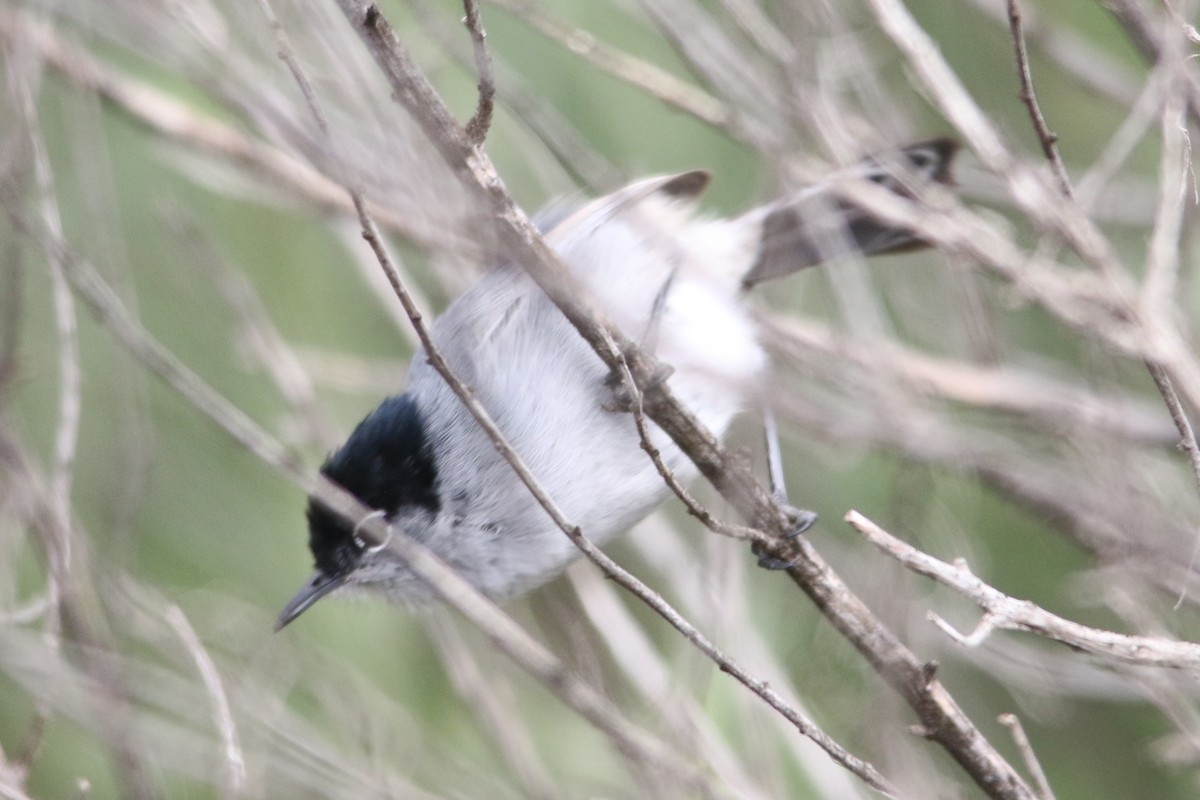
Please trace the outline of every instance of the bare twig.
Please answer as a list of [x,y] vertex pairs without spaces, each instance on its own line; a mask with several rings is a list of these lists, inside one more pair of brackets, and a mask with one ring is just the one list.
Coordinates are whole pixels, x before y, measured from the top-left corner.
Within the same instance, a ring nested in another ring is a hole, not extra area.
[[[303,200],[319,210],[332,211],[353,216],[353,208],[341,187],[300,159],[172,97],[169,93],[99,62],[45,28],[22,25],[26,17],[0,9],[0,39],[12,43],[18,36],[25,45],[37,48],[39,56],[60,76],[78,86],[93,90],[136,123],[171,142],[230,163],[277,186],[289,198]],[[463,238],[455,238],[452,232],[432,228],[413,215],[405,215],[371,201],[370,208],[382,227],[425,249],[442,248],[468,253],[475,247]]]
[[477,75],[478,100],[475,113],[465,126],[468,137],[477,145],[483,145],[491,124],[496,90],[491,57],[486,45],[486,33],[483,26],[477,0],[463,0],[465,14],[464,23],[470,35],[474,50]]
[[214,662],[182,610],[177,605],[168,604],[163,617],[179,637],[197,669],[213,706],[212,711],[214,723],[222,741],[224,756],[224,787],[228,797],[240,795],[246,787],[246,766],[235,723],[219,672]]
[[714,127],[736,133],[742,124],[731,109],[719,99],[690,84],[684,82],[656,66],[598,40],[590,32],[570,25],[547,14],[526,0],[487,0],[493,4],[512,14],[563,48],[587,60],[595,67],[643,91],[667,105],[684,112]]
[[[50,276],[58,350],[58,415],[50,480],[51,520],[40,528],[43,550],[48,566],[46,596],[50,607],[44,617],[46,640],[52,648],[60,647],[63,627],[63,596],[73,591],[71,571],[73,545],[71,499],[74,465],[77,452],[82,403],[82,378],[76,310],[62,262],[44,249]],[[31,156],[38,212],[42,225],[61,238],[63,228],[53,177],[31,84],[40,65],[26,55],[22,64],[22,49],[11,43],[3,52],[9,90],[20,118],[22,143]],[[39,703],[22,748],[20,764],[25,768],[30,767],[44,739],[48,710],[44,703]]]
[[[1152,64],[1160,63],[1168,53],[1170,46],[1164,39],[1163,24],[1142,6],[1139,0],[1106,0],[1102,5],[1125,29],[1131,41],[1141,54],[1146,62]],[[1200,121],[1200,82],[1193,74],[1184,72],[1181,77],[1187,101],[1188,111],[1194,123]]]
[[249,357],[270,379],[291,411],[303,426],[305,439],[313,441],[327,449],[337,444],[334,426],[328,416],[319,406],[312,378],[296,353],[275,325],[256,290],[247,277],[227,263],[191,222],[172,214],[167,223],[186,244],[200,266],[208,275],[237,318]]
[[[1099,94],[1122,108],[1132,104],[1138,92],[1139,76],[1110,52],[1074,30],[1051,23],[1046,16],[1036,14],[1037,9],[1025,7],[1022,11],[1022,25],[1026,39],[1053,60],[1059,71],[1087,90]],[[1006,9],[992,0],[969,0],[977,9],[1000,25],[1010,25]]]
[[1055,796],[1043,769],[1019,719],[1015,714],[1005,713],[998,717],[999,722],[1010,729],[1015,743],[1021,753],[1027,768],[1034,778],[1041,800],[1055,800]]
[[441,661],[455,689],[479,721],[500,754],[517,777],[525,796],[533,800],[553,800],[557,795],[555,785],[541,761],[530,731],[511,692],[495,680],[491,672],[482,665],[448,614],[439,614],[436,610],[425,627],[438,649]]
[[[592,146],[582,132],[569,122],[559,110],[535,87],[528,87],[519,73],[509,68],[493,54],[497,100],[511,109],[514,118],[529,129],[533,136],[540,140],[557,163],[584,186],[611,187],[624,181],[623,173],[607,157]],[[474,48],[463,44],[459,29],[445,24],[437,6],[427,0],[407,0],[415,10],[418,23],[445,49],[464,65],[474,62]]]
[[766,538],[761,531],[741,525],[725,522],[717,518],[690,493],[663,459],[660,451],[652,442],[643,404],[643,394],[636,384],[627,363],[622,359],[620,375],[625,389],[632,401],[631,411],[640,439],[642,449],[647,453],[659,474],[666,484],[683,504],[687,512],[715,533],[739,540],[761,543],[765,543]]
[[1020,83],[1020,97],[1027,107],[1032,122],[1045,155],[1054,170],[1060,189],[1065,196],[1072,196],[1070,179],[1057,147],[1058,136],[1050,130],[1036,98],[1026,49],[1021,15],[1017,0],[1007,0],[1008,15],[1018,68]]
[[1196,483],[1197,491],[1200,492],[1200,450],[1194,429],[1171,382],[1164,369],[1158,364],[1147,362],[1147,367],[1156,386],[1163,398],[1172,419],[1179,433],[1179,446],[1187,456]]
[[899,540],[859,513],[851,510],[845,520],[883,552],[918,574],[924,575],[959,592],[986,611],[984,620],[970,636],[957,636],[956,640],[965,646],[978,646],[996,629],[1024,630],[1038,634],[1091,654],[1115,661],[1142,666],[1168,668],[1200,673],[1200,644],[1170,640],[1162,637],[1133,636],[1081,625],[1053,614],[1030,602],[1013,598],[986,584],[972,573],[965,563],[960,561],[953,565],[939,560]]

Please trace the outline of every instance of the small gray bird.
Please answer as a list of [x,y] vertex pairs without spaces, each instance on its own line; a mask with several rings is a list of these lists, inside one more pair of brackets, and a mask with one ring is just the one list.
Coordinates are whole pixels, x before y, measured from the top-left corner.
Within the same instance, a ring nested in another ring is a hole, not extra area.
[[[692,204],[708,181],[703,171],[646,179],[591,202],[545,226],[546,239],[608,318],[672,369],[667,380],[676,397],[715,435],[723,435],[735,415],[759,396],[767,361],[743,297],[749,287],[844,255],[893,252],[923,245],[911,231],[885,225],[837,197],[826,181],[733,219],[694,218]],[[599,545],[634,526],[665,500],[670,491],[643,450],[631,415],[612,410],[614,389],[609,370],[520,266],[502,262],[453,303],[432,326],[431,335],[456,375],[469,386],[562,512]],[[320,471],[386,517],[387,523],[424,544],[487,595],[500,598],[531,590],[559,574],[580,553],[519,481],[439,374],[417,353],[403,394],[385,399],[326,461]],[[284,608],[277,626],[287,625],[319,599],[334,592],[364,588],[410,606],[431,599],[433,593],[393,554],[311,498],[307,513],[316,573]],[[956,143],[937,138],[863,161],[850,172],[908,198],[925,183],[948,184]],[[652,426],[650,436],[666,463],[683,480],[694,476],[695,468],[664,433]]]

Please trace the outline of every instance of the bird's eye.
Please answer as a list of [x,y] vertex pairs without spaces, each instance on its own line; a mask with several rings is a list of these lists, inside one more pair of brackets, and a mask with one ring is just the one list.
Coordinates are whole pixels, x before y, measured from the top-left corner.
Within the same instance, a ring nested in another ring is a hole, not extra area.
[[929,168],[933,160],[931,155],[923,151],[911,151],[908,155],[911,164],[919,171],[923,171]]
[[377,518],[383,518],[387,515],[381,510],[375,510],[365,516],[357,522],[352,532],[352,540],[354,544],[360,552],[377,549],[380,545],[380,542],[368,532],[364,530],[364,526],[371,520]]

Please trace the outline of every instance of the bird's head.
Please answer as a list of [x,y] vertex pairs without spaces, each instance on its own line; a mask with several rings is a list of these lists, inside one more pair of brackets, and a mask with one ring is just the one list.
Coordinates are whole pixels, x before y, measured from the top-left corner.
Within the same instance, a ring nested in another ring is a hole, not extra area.
[[[441,507],[437,491],[437,471],[423,417],[412,397],[405,395],[389,398],[359,423],[345,443],[324,461],[320,471],[390,522],[404,511],[419,510],[435,514]],[[314,557],[316,572],[287,605],[278,619],[277,629],[287,625],[321,598],[343,587],[372,584],[395,572],[394,557],[357,523],[348,521],[313,497],[308,502],[309,547]]]

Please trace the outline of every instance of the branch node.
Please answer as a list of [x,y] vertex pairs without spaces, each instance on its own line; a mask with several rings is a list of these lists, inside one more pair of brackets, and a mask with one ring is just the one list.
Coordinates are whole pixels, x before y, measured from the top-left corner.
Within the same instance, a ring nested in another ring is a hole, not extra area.
[[926,739],[932,739],[934,735],[932,730],[929,727],[922,725],[915,724],[908,727],[908,732],[913,735]]

